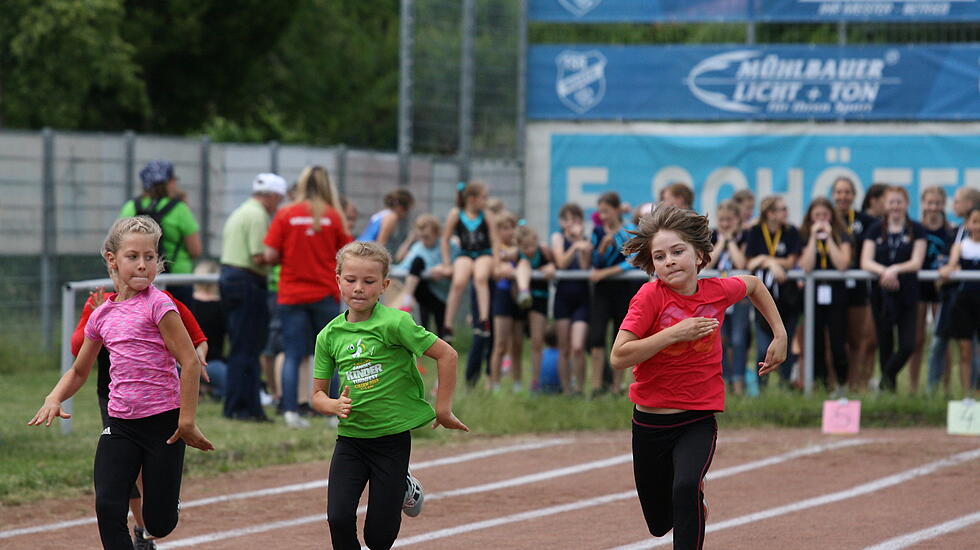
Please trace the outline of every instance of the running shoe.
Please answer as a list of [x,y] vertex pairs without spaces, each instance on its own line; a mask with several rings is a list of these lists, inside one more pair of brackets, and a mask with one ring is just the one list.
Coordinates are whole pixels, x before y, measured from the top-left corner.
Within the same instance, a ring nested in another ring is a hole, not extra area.
[[409,473],[406,482],[407,484],[403,502],[403,512],[410,517],[417,517],[422,511],[424,496],[424,491],[420,482]]
[[134,550],[156,550],[157,548],[154,541],[149,539],[144,538],[145,531],[142,527],[134,526],[133,533],[134,536],[133,541]]

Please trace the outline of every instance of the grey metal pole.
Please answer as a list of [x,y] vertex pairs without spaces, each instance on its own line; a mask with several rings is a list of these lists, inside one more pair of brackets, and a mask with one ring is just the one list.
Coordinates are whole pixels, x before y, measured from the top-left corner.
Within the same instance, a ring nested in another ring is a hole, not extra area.
[[847,21],[838,21],[837,25],[838,41],[838,45],[843,46],[847,44]]
[[123,198],[123,203],[131,199],[136,196],[138,192],[135,186],[135,133],[130,130],[123,133],[124,145],[124,172],[125,194]]
[[[522,191],[527,189],[525,172],[526,150],[526,133],[527,69],[528,31],[527,0],[519,0],[518,13],[518,60],[517,88],[516,155],[518,165],[520,182]],[[526,191],[520,193],[520,211],[522,216],[526,216]]]
[[475,78],[474,65],[475,22],[476,8],[475,0],[463,0],[463,6],[461,38],[460,100],[460,104],[458,128],[459,132],[457,157],[460,167],[460,180],[468,180],[470,176],[470,165],[472,153],[472,140]]
[[[62,289],[61,322],[61,349],[60,357],[61,373],[63,374],[72,367],[73,359],[71,352],[71,337],[73,332],[75,319],[75,309],[74,305],[75,297],[75,293],[70,284],[66,284]],[[61,433],[66,434],[71,433],[72,429],[71,419],[61,419]],[[71,414],[73,409],[72,398],[70,398],[61,403],[64,411]]]
[[752,45],[756,43],[756,26],[755,22],[746,22],[746,44]]
[[57,239],[55,178],[54,171],[54,132],[49,128],[43,128],[42,134],[42,238],[40,256],[41,297],[40,295],[42,343],[43,350],[51,350],[54,341],[52,313],[55,289],[57,285]]
[[336,154],[336,183],[339,193],[346,195],[347,187],[347,158],[348,148],[344,145],[339,145]]
[[269,162],[269,171],[275,174],[279,174],[279,161],[280,143],[277,141],[270,141],[268,144],[270,157]]
[[413,145],[412,140],[413,129],[412,124],[413,105],[412,100],[413,72],[413,37],[414,27],[413,0],[401,0],[400,21],[400,43],[398,123],[398,151],[399,165],[398,180],[400,186],[408,186],[410,179],[411,157]]
[[[806,273],[804,279],[805,284],[804,289],[804,360],[803,364],[804,370],[803,374],[804,382],[804,394],[809,395],[812,393],[814,384],[814,344],[815,336],[814,331],[815,307],[815,281],[812,273]],[[792,346],[793,334],[787,334],[788,341],[787,345]]]
[[209,136],[204,136],[201,141],[200,175],[201,177],[201,199],[200,203],[201,215],[201,223],[200,230],[202,238],[202,257],[206,258],[210,256],[210,215],[211,211],[210,202],[210,151],[211,141]]

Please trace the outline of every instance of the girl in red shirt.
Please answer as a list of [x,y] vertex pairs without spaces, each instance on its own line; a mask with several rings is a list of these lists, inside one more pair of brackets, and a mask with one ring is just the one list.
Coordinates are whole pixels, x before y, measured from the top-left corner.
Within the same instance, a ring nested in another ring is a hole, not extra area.
[[634,237],[621,249],[633,265],[658,278],[643,285],[631,301],[614,344],[610,359],[612,368],[623,369],[632,366],[635,381],[630,387],[630,400],[635,404],[632,437],[634,476],[641,506],[650,533],[659,538],[674,528],[674,549],[702,549],[707,509],[703,498],[703,481],[713,457],[717,433],[716,412],[724,411],[724,388],[720,328],[726,309],[747,295],[772,328],[774,336],[758,374],[766,375],[786,359],[787,335],[772,297],[759,278],[750,275],[698,279],[698,274],[709,262],[712,249],[708,219],[692,211],[661,204],[649,215],[642,218]]

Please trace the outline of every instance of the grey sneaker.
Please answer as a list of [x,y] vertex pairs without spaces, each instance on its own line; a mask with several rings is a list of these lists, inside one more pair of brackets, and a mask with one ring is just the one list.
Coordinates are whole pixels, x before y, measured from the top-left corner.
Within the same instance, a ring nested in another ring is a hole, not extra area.
[[153,540],[147,539],[144,538],[144,529],[137,526],[133,530],[134,538],[133,540],[134,550],[156,550],[157,546]]
[[424,491],[420,482],[409,473],[406,481],[407,485],[403,503],[403,512],[410,517],[416,517],[422,512],[424,497]]

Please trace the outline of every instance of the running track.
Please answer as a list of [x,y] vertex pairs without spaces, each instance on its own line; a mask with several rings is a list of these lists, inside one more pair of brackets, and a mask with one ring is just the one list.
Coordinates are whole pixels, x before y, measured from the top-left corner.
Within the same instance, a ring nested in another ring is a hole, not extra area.
[[[902,548],[976,548],[980,539],[980,439],[948,436],[941,429],[869,430],[855,437],[827,437],[813,430],[723,430],[705,488],[710,508],[705,548],[743,549],[812,548],[895,550]],[[427,549],[614,549],[671,548],[670,535],[658,540],[647,535],[633,490],[628,431],[495,439],[461,435],[452,445],[419,447],[413,454],[413,470],[427,488],[426,511],[418,518],[405,518],[396,547]],[[330,547],[325,518],[326,461],[185,481],[181,523],[171,536],[159,542],[160,548],[258,549]],[[40,502],[29,506],[0,509],[0,549],[68,548],[99,548],[91,497]]]

